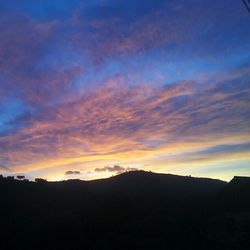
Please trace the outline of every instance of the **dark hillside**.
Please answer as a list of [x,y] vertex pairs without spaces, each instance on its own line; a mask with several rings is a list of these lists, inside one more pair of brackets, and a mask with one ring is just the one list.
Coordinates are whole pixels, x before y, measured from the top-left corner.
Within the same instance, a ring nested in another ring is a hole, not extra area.
[[222,191],[220,195],[221,202],[222,202],[225,207],[225,209],[237,211],[237,210],[242,211],[242,210],[249,211],[250,209],[250,177],[243,177],[235,176],[225,187]]
[[[32,182],[1,178],[0,183],[1,207],[0,206],[1,226],[0,231],[2,238],[1,249],[101,249],[143,249],[233,249],[240,241],[241,249],[246,249],[248,243],[247,238],[240,230],[236,230],[236,240],[228,240],[235,229],[227,226],[231,223],[232,217],[228,217],[228,212],[221,203],[225,197],[230,197],[230,187],[233,183],[228,183],[218,180],[178,176],[140,171],[126,173],[106,179],[91,181],[72,180],[59,182]],[[249,190],[249,186],[244,184],[238,192],[246,194]],[[234,221],[234,226],[238,223]]]

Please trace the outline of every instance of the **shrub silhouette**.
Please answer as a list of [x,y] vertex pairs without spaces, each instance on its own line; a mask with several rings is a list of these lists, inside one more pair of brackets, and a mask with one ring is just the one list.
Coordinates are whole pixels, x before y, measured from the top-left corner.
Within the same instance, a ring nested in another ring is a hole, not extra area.
[[6,178],[9,180],[14,180],[14,176],[7,176]]
[[47,180],[42,178],[35,178],[35,182],[40,183],[47,183]]

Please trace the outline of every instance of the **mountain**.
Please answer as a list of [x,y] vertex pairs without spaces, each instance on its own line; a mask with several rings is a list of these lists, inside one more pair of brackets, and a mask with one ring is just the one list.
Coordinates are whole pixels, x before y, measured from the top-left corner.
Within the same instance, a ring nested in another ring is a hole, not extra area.
[[220,195],[220,198],[222,202],[227,208],[228,210],[237,212],[238,211],[249,211],[250,209],[250,198],[249,200],[250,192],[250,177],[245,177],[235,176],[228,184],[223,190]]
[[[0,229],[1,241],[1,249],[21,249],[77,249],[101,250],[110,249],[145,250],[150,249],[154,250],[169,249],[248,249],[249,239],[246,234],[250,232],[248,217],[250,209],[244,205],[249,203],[250,188],[249,183],[250,178],[236,177],[229,183],[213,179],[188,177],[139,171],[125,173],[106,179],[90,181],[71,180],[58,182],[47,182],[41,181],[37,182],[21,181],[5,178],[0,178],[0,195],[1,199],[0,214],[1,225]],[[236,210],[234,206],[235,197],[241,197]]]

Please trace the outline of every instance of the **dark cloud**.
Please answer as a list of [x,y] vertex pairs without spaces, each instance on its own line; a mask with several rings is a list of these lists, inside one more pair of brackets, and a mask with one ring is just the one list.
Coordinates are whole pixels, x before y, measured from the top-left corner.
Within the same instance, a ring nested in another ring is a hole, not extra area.
[[68,170],[70,171],[66,171],[65,174],[66,175],[80,175],[81,174],[80,171],[74,171]]
[[136,168],[124,167],[117,165],[113,165],[115,166],[106,166],[102,168],[96,168],[95,171],[98,172],[116,172],[118,174],[125,172],[133,171],[137,171],[138,169]]
[[232,153],[249,152],[250,150],[250,143],[248,142],[249,143],[236,144],[222,145],[211,147],[207,149],[201,150],[203,151],[195,152],[198,154],[202,154],[206,155],[206,154],[211,156],[213,154],[228,154]]
[[222,159],[229,160],[233,155],[242,154],[249,154],[250,150],[250,143],[248,142],[249,143],[233,144],[223,144],[205,148],[206,149],[192,151],[184,153],[181,153],[174,155],[166,157],[166,156],[159,157],[159,159],[155,161],[169,163],[167,164],[174,163],[183,162],[187,162],[208,161],[212,159]]
[[15,177],[20,180],[26,179],[25,178],[25,176],[23,175],[19,175]]

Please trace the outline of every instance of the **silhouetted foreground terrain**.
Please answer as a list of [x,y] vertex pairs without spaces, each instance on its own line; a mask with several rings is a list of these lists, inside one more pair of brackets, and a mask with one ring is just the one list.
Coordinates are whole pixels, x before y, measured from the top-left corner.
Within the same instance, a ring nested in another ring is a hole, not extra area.
[[236,177],[229,183],[211,179],[186,177],[151,173],[139,171],[119,175],[111,178],[87,182],[76,180],[57,182],[38,183],[0,178],[0,195],[1,199],[0,214],[0,233],[1,237],[0,249],[16,249],[20,250],[35,249],[70,249],[74,250],[83,249],[90,250],[101,249],[105,250],[120,249],[134,250],[183,249],[230,249],[235,250],[250,249],[250,178],[242,177]]

